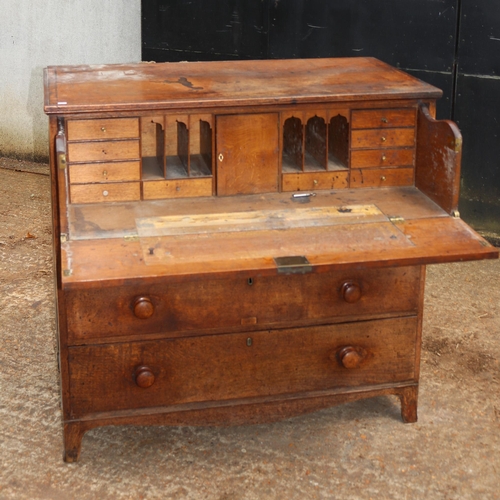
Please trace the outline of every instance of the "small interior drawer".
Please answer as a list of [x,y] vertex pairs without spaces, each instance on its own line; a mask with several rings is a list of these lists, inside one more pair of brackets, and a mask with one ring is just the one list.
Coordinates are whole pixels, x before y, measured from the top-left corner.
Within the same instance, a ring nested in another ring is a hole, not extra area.
[[409,149],[383,149],[355,150],[351,152],[351,160],[350,164],[353,169],[358,168],[391,167],[414,166],[415,158],[415,152],[414,148]]
[[347,387],[414,380],[418,317],[411,317],[334,325],[244,333],[226,334],[176,339],[74,347],[69,348],[71,409],[76,418],[90,413],[179,404],[221,401]]
[[94,183],[112,182],[135,181],[140,180],[140,161],[131,161],[129,162],[99,163],[69,165],[69,179],[71,184]]
[[250,274],[246,277],[226,279],[209,279],[160,284],[89,289],[71,289],[66,292],[67,320],[70,341],[76,343],[111,337],[142,335],[149,333],[176,334],[211,332],[223,329],[232,331],[267,328],[276,325],[294,325],[314,321],[319,322],[348,320],[354,317],[365,317],[392,314],[412,314],[417,311],[421,275],[420,267],[339,271],[326,273],[286,274],[275,276],[257,276]]
[[70,199],[71,203],[89,203],[104,202],[131,201],[140,200],[140,182],[124,182],[122,183],[83,184],[74,184],[70,186]]
[[147,181],[143,182],[143,194],[144,200],[164,199],[169,198],[194,197],[198,197],[211,196],[213,189],[212,177],[204,178],[172,179],[167,180]]
[[73,141],[96,140],[114,139],[139,138],[139,120],[136,118],[111,118],[109,119],[77,120],[68,120],[67,125],[68,140]]
[[370,148],[368,149],[379,148],[412,147],[415,143],[415,132],[413,128],[395,128],[393,129],[381,129],[359,130],[352,130],[351,135],[351,149]]
[[102,141],[74,143],[68,143],[68,160],[70,163],[81,162],[88,162],[101,161],[105,162],[115,160],[140,160],[139,140],[114,140],[112,141]]
[[411,108],[409,109],[386,109],[364,110],[356,110],[352,111],[352,121],[351,125],[352,129],[390,128],[399,127],[414,127],[416,123],[416,110]]
[[414,182],[414,168],[390,168],[358,169],[351,169],[350,184],[350,188],[375,187],[402,186],[412,186]]
[[349,176],[348,169],[343,170],[322,172],[284,173],[282,177],[282,191],[304,191],[318,189],[340,189],[348,187],[348,182]]

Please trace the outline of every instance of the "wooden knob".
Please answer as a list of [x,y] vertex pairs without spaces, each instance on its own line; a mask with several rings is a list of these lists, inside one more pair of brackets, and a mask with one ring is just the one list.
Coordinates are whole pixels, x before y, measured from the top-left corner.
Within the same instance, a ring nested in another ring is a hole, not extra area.
[[341,290],[342,296],[344,300],[348,303],[354,303],[358,301],[361,297],[362,293],[361,288],[357,283],[349,281],[344,283]]
[[152,316],[154,312],[154,306],[151,300],[147,297],[140,297],[135,300],[133,309],[135,316],[140,319],[146,319]]
[[152,386],[155,381],[155,375],[149,367],[145,366],[140,366],[136,368],[134,374],[134,378],[137,385],[142,388],[147,388]]
[[339,359],[344,368],[349,369],[354,369],[359,367],[364,357],[362,353],[358,351],[359,350],[352,346],[348,346],[341,349],[338,354]]

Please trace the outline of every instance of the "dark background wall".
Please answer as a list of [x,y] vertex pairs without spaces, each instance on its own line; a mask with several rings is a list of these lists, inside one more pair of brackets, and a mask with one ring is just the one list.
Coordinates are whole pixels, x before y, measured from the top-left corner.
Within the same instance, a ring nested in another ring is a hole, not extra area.
[[500,2],[496,0],[329,0],[264,0],[252,2],[240,0],[143,0],[142,5],[142,60],[155,61],[176,61],[373,56],[402,69],[442,89],[445,93],[437,108],[438,118],[454,119],[461,128],[464,138],[462,173],[462,193],[460,207],[462,217],[481,231],[500,241]]

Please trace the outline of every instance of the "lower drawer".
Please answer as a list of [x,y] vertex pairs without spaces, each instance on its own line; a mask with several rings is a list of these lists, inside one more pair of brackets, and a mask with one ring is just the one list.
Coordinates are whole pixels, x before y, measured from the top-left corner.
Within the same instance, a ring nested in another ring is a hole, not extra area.
[[82,343],[109,337],[143,335],[150,333],[199,332],[207,331],[263,329],[275,325],[290,326],[301,323],[349,321],[356,317],[380,315],[415,314],[419,307],[421,267],[411,267],[338,271],[334,272],[270,276],[253,276],[223,279],[197,279],[176,283],[144,284],[140,282],[133,286],[68,290],[66,294],[67,324],[70,343]]
[[209,402],[377,384],[392,383],[414,380],[417,376],[416,363],[418,322],[416,317],[402,318],[304,328],[218,335],[165,340],[75,347],[69,348],[71,418],[78,418],[90,413],[193,403]]

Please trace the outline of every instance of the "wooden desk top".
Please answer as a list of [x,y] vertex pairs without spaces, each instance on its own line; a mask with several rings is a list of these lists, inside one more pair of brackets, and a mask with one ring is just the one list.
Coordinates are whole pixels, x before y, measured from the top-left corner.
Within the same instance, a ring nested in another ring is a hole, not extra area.
[[53,66],[45,69],[45,113],[54,114],[119,111],[126,112],[166,109],[204,109],[223,106],[256,106],[346,102],[356,100],[364,101],[378,99],[434,99],[442,96],[442,91],[376,59],[375,58],[352,58],[243,61],[218,62],[144,63],[124,65],[68,66]]

